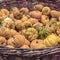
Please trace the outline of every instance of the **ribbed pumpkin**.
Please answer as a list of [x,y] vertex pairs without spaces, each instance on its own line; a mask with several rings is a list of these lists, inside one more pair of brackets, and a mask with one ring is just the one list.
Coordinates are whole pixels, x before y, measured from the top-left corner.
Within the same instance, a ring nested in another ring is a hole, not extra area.
[[25,37],[22,35],[16,35],[11,38],[9,39],[8,40],[7,44],[10,45],[14,46],[15,47],[22,47],[20,46],[24,45],[25,41]]
[[6,46],[6,41],[5,37],[0,36],[0,45]]
[[39,40],[35,39],[37,40],[33,40],[30,45],[31,48],[46,48],[46,46],[43,41],[44,40]]
[[44,38],[44,44],[48,47],[54,46],[58,45],[58,37],[54,34],[49,35],[45,40]]

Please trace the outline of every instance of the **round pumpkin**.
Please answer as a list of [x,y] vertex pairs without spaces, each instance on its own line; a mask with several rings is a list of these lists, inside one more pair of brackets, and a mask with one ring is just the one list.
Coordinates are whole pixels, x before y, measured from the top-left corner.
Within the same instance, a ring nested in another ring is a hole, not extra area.
[[31,48],[46,48],[46,46],[44,44],[43,40],[33,40],[30,45]]
[[15,25],[13,20],[9,18],[6,18],[2,23],[2,25],[3,27],[12,28],[14,29]]
[[34,18],[29,18],[28,20],[32,25],[39,22],[38,21],[38,20]]
[[38,37],[38,33],[36,29],[32,28],[27,28],[29,29],[23,30],[22,34],[30,41],[31,41],[37,38]]
[[27,19],[29,18],[25,15],[23,15],[21,19],[22,22],[29,20]]
[[49,7],[45,7],[42,9],[42,13],[45,15],[49,15],[51,10]]
[[8,40],[7,44],[10,45],[14,46],[15,47],[19,47],[23,45],[24,45],[25,41],[25,37],[22,35],[16,35],[14,36]]
[[59,12],[55,10],[51,10],[51,16],[54,17],[59,17]]
[[40,18],[42,14],[42,12],[38,11],[32,11],[29,13],[31,17],[32,16],[34,18],[40,19]]
[[2,16],[5,18],[9,16],[9,11],[6,9],[1,9]]
[[14,38],[9,38],[7,41],[7,45],[12,45],[10,46],[16,47],[17,44],[15,43]]
[[58,45],[58,37],[54,34],[49,35],[45,40],[44,38],[44,44],[49,47]]
[[38,4],[34,6],[34,10],[37,10],[42,11],[42,10],[44,6],[42,4]]
[[8,28],[6,28],[4,32],[5,37],[7,38],[11,37],[11,30]]
[[41,18],[41,22],[44,24],[48,24],[49,23],[49,19],[48,16],[44,15],[42,15]]
[[21,30],[22,28],[22,21],[21,20],[17,20],[16,19],[15,24],[16,29]]
[[11,30],[11,36],[18,35],[20,34],[16,31],[17,30],[12,29]]
[[7,42],[5,38],[5,37],[0,36],[0,45],[6,46],[6,42]]
[[22,26],[23,30],[24,28],[28,28],[32,27],[32,26],[31,22],[27,21],[23,21],[25,22],[22,22]]
[[29,9],[27,8],[22,8],[21,7],[20,12],[27,13],[29,12]]

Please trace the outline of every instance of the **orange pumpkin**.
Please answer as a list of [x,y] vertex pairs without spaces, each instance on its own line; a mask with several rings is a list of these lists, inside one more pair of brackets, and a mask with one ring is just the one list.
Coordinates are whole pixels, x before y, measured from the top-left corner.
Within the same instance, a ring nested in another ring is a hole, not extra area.
[[29,9],[27,8],[22,8],[21,7],[20,12],[27,13],[29,12]]
[[0,36],[0,45],[6,46],[6,42],[7,42],[5,38],[5,37]]
[[16,35],[14,36],[8,40],[7,44],[10,45],[14,46],[15,47],[19,47],[23,45],[24,45],[25,41],[25,37],[22,35]]
[[44,44],[43,40],[33,40],[30,45],[31,48],[46,48],[46,46]]
[[34,18],[40,19],[40,18],[42,14],[42,12],[38,11],[32,11],[29,13],[31,17],[32,16]]
[[16,31],[17,30],[12,29],[11,30],[11,36],[18,35],[20,34]]
[[21,47],[19,47],[25,49],[30,47],[28,45],[24,45]]
[[29,45],[28,46],[30,45],[30,41],[26,39],[25,40],[25,45]]
[[34,18],[29,18],[28,21],[32,24],[38,23],[38,20]]
[[58,17],[59,16],[59,12],[55,10],[51,10],[51,16],[54,17]]
[[38,4],[34,6],[34,10],[38,10],[41,11],[42,10],[44,6],[42,4]]

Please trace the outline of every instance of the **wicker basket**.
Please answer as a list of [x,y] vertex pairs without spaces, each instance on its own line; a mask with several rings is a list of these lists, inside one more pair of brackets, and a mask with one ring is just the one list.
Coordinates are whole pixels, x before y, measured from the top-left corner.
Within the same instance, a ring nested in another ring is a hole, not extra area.
[[[18,48],[12,49],[1,46],[0,49],[0,60],[60,60],[60,46],[52,47],[44,49],[20,49]],[[5,1],[0,1],[0,8],[5,8],[10,9],[12,7],[16,7],[20,8],[23,7],[27,7],[31,10],[34,5],[39,3],[47,6],[51,7],[51,9],[53,9],[60,10],[59,6],[60,8],[60,0],[3,0]]]

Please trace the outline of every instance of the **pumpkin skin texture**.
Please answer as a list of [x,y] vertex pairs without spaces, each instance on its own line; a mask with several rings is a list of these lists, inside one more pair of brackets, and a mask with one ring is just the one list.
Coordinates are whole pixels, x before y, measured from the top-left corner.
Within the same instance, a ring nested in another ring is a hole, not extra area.
[[29,12],[29,9],[27,8],[22,8],[21,7],[20,12],[27,13]]
[[22,32],[26,38],[30,41],[32,41],[38,37],[38,33],[36,29],[32,28],[29,28],[27,29]]
[[19,34],[16,30],[12,29],[11,30],[11,37],[15,35],[19,35]]
[[51,10],[49,7],[45,7],[42,9],[42,13],[45,15],[49,15]]
[[13,29],[15,28],[15,25],[13,20],[9,18],[5,18],[7,19],[2,22],[2,26],[5,27]]
[[14,46],[15,47],[19,47],[23,45],[24,45],[25,41],[25,37],[22,35],[16,35],[14,36],[8,40],[7,44],[10,45]]
[[30,41],[26,39],[25,40],[25,45],[29,45],[28,46],[30,45]]
[[44,6],[40,4],[38,4],[34,6],[34,10],[42,11],[40,10],[42,10]]
[[27,19],[29,18],[25,15],[23,15],[21,19],[22,22],[29,20]]
[[16,46],[16,44],[13,38],[9,38],[7,42],[7,45],[10,45],[14,47]]
[[15,24],[16,29],[21,30],[22,28],[22,21],[18,20],[17,21],[16,19]]
[[30,47],[28,45],[24,45],[21,47],[19,47],[25,49]]
[[9,15],[9,11],[6,9],[1,9],[2,16],[4,17],[8,17]]
[[39,18],[41,17],[42,13],[43,12],[37,11],[32,11],[29,13],[31,17],[32,16],[34,18],[40,19]]
[[38,20],[34,18],[29,18],[28,20],[32,25],[39,22],[38,21]]
[[7,42],[5,38],[5,37],[0,36],[0,45],[6,46],[6,42]]
[[54,34],[49,35],[45,40],[44,38],[44,44],[48,47],[54,46],[58,45],[58,37]]
[[31,48],[46,48],[46,47],[43,42],[43,40],[33,40],[30,45]]
[[52,10],[51,12],[51,16],[54,17],[59,17],[59,12],[55,10]]

